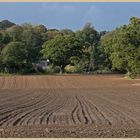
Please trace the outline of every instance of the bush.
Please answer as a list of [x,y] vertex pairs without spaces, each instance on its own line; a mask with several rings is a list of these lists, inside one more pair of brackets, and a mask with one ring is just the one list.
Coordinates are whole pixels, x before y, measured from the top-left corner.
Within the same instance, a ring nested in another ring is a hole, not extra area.
[[78,72],[78,68],[76,66],[68,65],[64,68],[64,69],[66,73],[74,73]]
[[32,65],[28,65],[24,67],[19,73],[24,74],[29,74],[36,73],[36,71],[33,67]]
[[134,79],[139,75],[137,73],[133,72],[127,72],[127,74],[126,74],[129,80],[130,79]]
[[101,67],[95,71],[93,72],[96,74],[109,74],[113,72],[107,67]]
[[58,66],[49,65],[45,71],[45,73],[49,74],[60,73],[60,67]]

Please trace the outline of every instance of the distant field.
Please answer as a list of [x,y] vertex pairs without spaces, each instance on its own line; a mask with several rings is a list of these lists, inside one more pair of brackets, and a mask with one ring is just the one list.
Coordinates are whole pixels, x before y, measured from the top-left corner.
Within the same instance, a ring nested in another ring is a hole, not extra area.
[[140,80],[131,80],[125,79],[123,75],[62,75],[60,76],[18,76],[0,77],[0,137],[140,137]]

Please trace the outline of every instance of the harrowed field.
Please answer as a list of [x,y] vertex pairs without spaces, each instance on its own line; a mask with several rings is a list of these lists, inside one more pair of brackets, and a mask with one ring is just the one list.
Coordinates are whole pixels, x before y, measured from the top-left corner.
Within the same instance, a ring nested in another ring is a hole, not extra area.
[[140,137],[140,79],[132,80],[125,79],[123,75],[51,75],[47,76],[14,76],[0,77],[0,137]]

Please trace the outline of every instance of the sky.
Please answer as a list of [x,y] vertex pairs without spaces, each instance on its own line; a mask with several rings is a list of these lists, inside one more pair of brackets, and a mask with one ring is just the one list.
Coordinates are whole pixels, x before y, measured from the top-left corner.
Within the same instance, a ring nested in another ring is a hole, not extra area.
[[132,3],[134,2],[126,3],[121,3],[117,2],[117,3],[113,2],[107,3],[99,2],[101,3],[95,2],[85,3],[79,2],[63,3],[49,2],[27,3],[25,2],[21,3],[15,2],[17,3],[0,3],[0,21],[6,19],[11,21],[17,24],[27,23],[38,24],[42,24],[49,28],[63,29],[67,28],[71,29],[75,31],[76,30],[82,29],[84,25],[88,22],[92,23],[92,24],[96,30],[101,31],[105,30],[108,31],[112,30],[119,26],[126,24],[128,24],[129,20],[129,18],[133,16],[138,17],[140,17],[140,2],[138,3]]

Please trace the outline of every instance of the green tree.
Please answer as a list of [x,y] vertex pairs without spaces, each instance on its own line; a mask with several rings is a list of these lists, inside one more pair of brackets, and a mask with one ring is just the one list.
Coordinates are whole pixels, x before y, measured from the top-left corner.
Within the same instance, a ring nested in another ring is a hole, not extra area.
[[47,31],[44,35],[44,40],[49,41],[47,40],[53,39],[57,36],[62,36],[62,34],[59,30],[55,29],[51,29],[47,30]]
[[37,25],[33,27],[35,32],[40,36],[42,42],[41,43],[42,46],[43,42],[46,42],[48,40],[47,35],[47,31],[48,31],[46,27],[43,25]]
[[113,39],[115,35],[115,30],[107,33],[103,36],[101,36],[100,43],[100,50],[102,54],[102,61],[101,62],[103,67],[106,67],[111,70],[112,68],[112,64],[111,55],[113,52],[112,43],[113,45]]
[[1,30],[0,31],[0,46],[4,46],[4,45],[9,43],[11,41],[10,38],[10,37],[7,31]]
[[8,33],[11,40],[12,41],[16,42],[17,41],[22,41],[22,36],[23,28],[22,27],[18,25],[15,25],[7,29],[7,33]]
[[24,29],[22,35],[22,41],[25,45],[27,50],[27,60],[30,65],[32,62],[37,62],[35,61],[39,60],[40,56],[40,53],[41,47],[43,43],[42,38],[40,33],[38,33],[30,24],[29,26],[27,25],[25,26],[24,24],[23,29]]
[[[83,53],[84,58],[86,58],[86,62],[88,58],[88,67],[87,71],[90,72],[90,71],[95,69],[97,66],[98,65],[96,60],[98,60],[98,49],[97,47],[99,42],[100,36],[99,34],[94,28],[91,24],[92,23],[87,23],[81,31],[77,31],[76,34],[76,36],[80,39],[78,40],[82,43],[80,44],[83,44]],[[87,67],[87,62],[86,65]],[[86,57],[85,56],[86,54]]]
[[6,45],[7,44],[10,42],[10,38],[6,31],[4,30],[0,30],[0,72],[3,72],[3,67],[1,55],[3,54],[1,54],[3,49]]
[[140,74],[140,19],[135,17],[133,17],[130,19],[130,23],[127,25],[121,26],[121,27],[116,29],[115,31],[103,37],[103,38],[101,41],[102,47],[103,47],[105,52],[109,57],[112,63],[112,67],[113,69],[117,69],[123,72],[127,72],[132,77],[134,77]]
[[80,56],[81,54],[81,46],[78,39],[76,37],[68,35],[64,36],[58,36],[53,39],[48,41],[44,43],[43,48],[43,50],[41,52],[43,53],[43,57],[50,60],[50,62],[54,65],[59,66],[63,69],[61,70],[64,71],[64,67],[68,64],[70,63],[70,58],[74,56]]
[[73,35],[74,33],[72,30],[68,29],[63,29],[60,31],[62,34],[63,35]]
[[43,25],[37,25],[33,28],[39,33],[46,33],[47,32],[47,28]]
[[12,72],[22,71],[22,69],[26,66],[26,62],[27,52],[25,46],[25,45],[20,42],[11,42],[2,50],[2,54],[1,56],[3,65],[4,65],[7,70],[7,72],[11,72],[14,73]]

